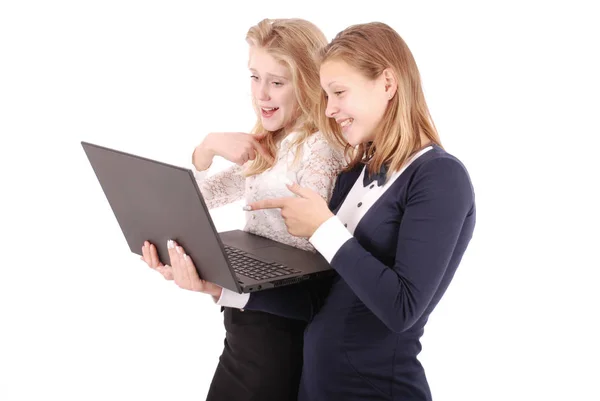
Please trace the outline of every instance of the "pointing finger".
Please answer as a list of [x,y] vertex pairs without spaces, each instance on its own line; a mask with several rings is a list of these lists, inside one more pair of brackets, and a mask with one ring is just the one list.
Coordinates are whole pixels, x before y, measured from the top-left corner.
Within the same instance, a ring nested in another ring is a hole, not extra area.
[[259,210],[266,209],[283,208],[286,204],[288,198],[275,198],[273,199],[265,199],[261,200],[248,204],[245,209],[250,210]]

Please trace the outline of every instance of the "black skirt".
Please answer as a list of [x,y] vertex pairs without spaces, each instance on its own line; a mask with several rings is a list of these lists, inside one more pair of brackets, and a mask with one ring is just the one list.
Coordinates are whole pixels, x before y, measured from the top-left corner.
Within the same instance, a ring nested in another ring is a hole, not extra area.
[[224,317],[226,336],[224,347],[207,396],[207,401],[296,401],[302,366],[303,335],[307,323],[262,312],[225,308]]

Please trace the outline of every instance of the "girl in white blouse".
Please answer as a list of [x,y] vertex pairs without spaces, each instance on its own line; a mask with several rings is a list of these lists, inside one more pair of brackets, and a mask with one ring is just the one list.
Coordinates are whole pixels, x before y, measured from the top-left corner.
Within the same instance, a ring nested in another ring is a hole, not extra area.
[[[249,204],[260,199],[291,195],[285,184],[292,182],[312,189],[326,200],[330,199],[335,178],[342,168],[343,153],[334,138],[332,125],[320,115],[321,89],[315,55],[327,42],[321,31],[311,23],[298,19],[262,20],[248,31],[247,40],[250,46],[249,67],[251,74],[251,88],[253,103],[258,119],[251,133],[210,133],[195,150],[192,157],[200,190],[210,209],[243,199]],[[302,349],[304,322],[261,312],[225,308],[224,318],[226,331],[225,346],[209,390],[208,401],[239,400],[283,401],[296,399],[302,364]],[[290,235],[278,211],[266,210],[247,215],[245,230],[305,250],[315,250],[308,240]],[[146,242],[142,249],[144,261],[168,279],[173,279],[172,268],[159,262],[154,244]],[[208,177],[206,172],[215,156],[220,156],[234,163],[229,169]]]

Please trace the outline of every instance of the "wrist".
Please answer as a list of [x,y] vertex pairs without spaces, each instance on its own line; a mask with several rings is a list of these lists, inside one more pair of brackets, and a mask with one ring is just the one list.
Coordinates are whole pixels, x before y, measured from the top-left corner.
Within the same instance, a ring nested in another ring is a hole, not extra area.
[[310,233],[309,237],[312,237],[317,230],[326,222],[332,217],[335,216],[329,209],[325,214],[324,212],[320,220],[313,229],[311,235]]
[[329,210],[325,213],[324,213],[323,217],[320,223],[317,228],[318,228],[322,225],[332,217],[336,215]]
[[215,154],[211,147],[210,142],[208,136],[202,143],[195,148],[192,157],[192,162],[198,171],[202,171],[208,169],[212,163]]

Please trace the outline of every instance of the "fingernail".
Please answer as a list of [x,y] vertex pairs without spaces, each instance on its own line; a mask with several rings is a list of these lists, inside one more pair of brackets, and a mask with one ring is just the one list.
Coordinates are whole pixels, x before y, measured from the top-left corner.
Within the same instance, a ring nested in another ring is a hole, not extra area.
[[188,258],[188,255],[184,253],[183,256],[184,260],[186,260],[187,262]]
[[243,205],[243,210],[246,211],[251,211],[252,209],[250,205],[245,205],[244,207]]
[[170,249],[174,248],[174,241],[169,239],[167,242],[167,243],[168,248],[172,248]]
[[293,185],[294,183],[293,181],[288,178],[285,178],[284,181],[285,184],[289,186]]
[[176,246],[176,249],[177,253],[182,254],[183,252],[182,253],[182,248],[178,246],[177,248]]

